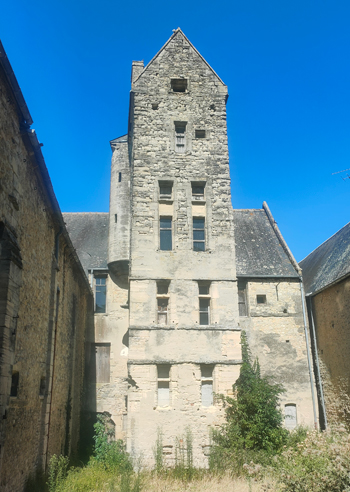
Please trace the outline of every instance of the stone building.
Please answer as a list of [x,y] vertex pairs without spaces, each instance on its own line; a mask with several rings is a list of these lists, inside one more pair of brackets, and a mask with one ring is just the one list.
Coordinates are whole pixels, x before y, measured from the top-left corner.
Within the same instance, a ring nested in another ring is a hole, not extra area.
[[293,428],[296,424],[315,425],[317,415],[312,399],[312,373],[308,363],[307,328],[304,321],[300,270],[281,235],[266,204],[259,210],[232,210],[226,120],[227,87],[181,31],[177,30],[145,68],[143,62],[133,62],[132,67],[128,134],[111,141],[112,156],[110,207],[109,214],[64,214],[65,220],[74,245],[88,274],[95,293],[95,335],[96,379],[91,381],[97,412],[109,412],[115,425],[116,437],[126,438],[128,450],[135,456],[142,456],[143,463],[153,465],[155,444],[161,444],[166,462],[173,465],[186,446],[186,436],[191,435],[195,465],[205,466],[210,444],[210,428],[223,422],[224,412],[214,394],[232,394],[232,386],[239,374],[241,359],[240,335],[242,329],[246,330],[253,355],[258,356],[263,371],[285,386],[282,404],[286,417],[286,427]]
[[350,327],[350,222],[312,252],[299,264],[302,268],[313,344],[314,362],[320,409],[320,423],[323,428],[327,426],[327,422],[332,425],[342,422],[350,426],[350,363],[349,359],[350,347],[349,331]]
[[0,474],[0,489],[4,492],[21,492],[28,477],[40,469],[45,469],[52,454],[71,454],[76,452],[79,435],[84,369],[84,347],[93,343],[93,294],[65,227],[36,134],[30,127],[32,119],[3,47],[0,42]]

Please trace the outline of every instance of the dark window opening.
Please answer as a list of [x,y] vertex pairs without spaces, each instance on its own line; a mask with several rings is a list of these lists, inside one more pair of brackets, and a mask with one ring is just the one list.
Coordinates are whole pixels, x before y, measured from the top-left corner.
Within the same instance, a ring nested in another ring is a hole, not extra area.
[[173,250],[172,249],[172,218],[170,217],[161,217],[160,220],[160,250],[167,251]]
[[122,174],[123,173],[119,172],[118,177],[118,182],[121,182],[122,180]]
[[103,277],[95,277],[95,312],[98,313],[105,313],[106,311],[106,278],[105,276]]
[[192,183],[192,200],[204,200],[205,183]]
[[238,298],[239,312],[239,316],[247,316],[247,304],[246,289],[246,285],[247,285],[246,281],[239,280],[238,283]]
[[160,281],[158,282],[157,283],[157,294],[160,295],[168,295],[169,283],[169,281]]
[[96,371],[96,383],[110,383],[110,343],[95,343]]
[[18,396],[19,378],[19,373],[18,371],[14,371],[12,374],[11,385],[10,397],[16,397]]
[[210,305],[210,299],[204,298],[199,298],[199,316],[200,320],[199,324],[202,325],[209,325],[210,323],[209,317]]
[[267,295],[257,295],[257,304],[266,304],[267,301],[266,296]]
[[115,214],[115,223],[117,223],[117,214]]
[[159,103],[153,103],[152,106],[152,110],[158,110],[159,105],[157,104]]
[[206,131],[204,130],[195,130],[195,138],[198,139],[205,138],[206,136]]
[[182,79],[171,79],[171,88],[173,92],[186,92],[187,88],[187,79],[186,79],[180,78]]
[[160,199],[166,199],[170,200],[172,197],[172,191],[173,183],[171,182],[167,182],[163,181],[165,182],[159,182],[159,195]]
[[199,295],[209,295],[209,290],[210,286],[208,285],[199,284]]
[[175,151],[179,153],[185,153],[186,147],[186,122],[175,122]]
[[44,377],[43,376],[40,380],[39,394],[40,396],[44,396],[45,395],[46,385],[46,378]]
[[203,218],[193,218],[193,250],[196,251],[205,251],[205,219]]

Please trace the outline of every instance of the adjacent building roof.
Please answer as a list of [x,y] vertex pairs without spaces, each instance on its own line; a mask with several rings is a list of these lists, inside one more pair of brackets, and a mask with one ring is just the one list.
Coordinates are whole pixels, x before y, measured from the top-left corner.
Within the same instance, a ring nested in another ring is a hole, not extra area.
[[299,278],[298,273],[293,265],[293,258],[277,227],[268,209],[267,205],[262,209],[258,209],[234,210],[236,261],[236,266],[237,276],[252,277],[280,277]]
[[108,242],[109,213],[63,213],[63,217],[72,242],[76,250],[78,256],[86,273],[91,269],[107,268]]
[[350,273],[350,222],[341,229],[312,252],[303,260],[299,263],[302,269],[305,289],[306,294],[316,293],[329,285],[338,281]]

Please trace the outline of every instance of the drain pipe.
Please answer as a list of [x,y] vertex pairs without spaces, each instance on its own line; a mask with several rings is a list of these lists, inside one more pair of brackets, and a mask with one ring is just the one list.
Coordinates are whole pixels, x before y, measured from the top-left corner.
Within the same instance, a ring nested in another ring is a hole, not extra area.
[[310,358],[310,346],[308,332],[306,315],[305,296],[302,278],[300,276],[301,295],[302,299],[302,305],[304,325],[305,337],[306,341],[307,355],[309,371],[310,382],[311,386],[312,401],[313,407],[314,422],[314,426],[317,431],[318,427],[318,423],[317,418],[315,398],[314,389],[314,383]]
[[325,430],[326,430],[328,425],[327,420],[325,402],[324,398],[322,382],[320,370],[319,363],[317,343],[314,320],[313,313],[312,304],[312,300],[309,293],[306,296],[306,301],[309,306],[310,320],[311,320],[312,336],[314,345],[315,361],[317,373],[318,386],[322,409],[323,411]]

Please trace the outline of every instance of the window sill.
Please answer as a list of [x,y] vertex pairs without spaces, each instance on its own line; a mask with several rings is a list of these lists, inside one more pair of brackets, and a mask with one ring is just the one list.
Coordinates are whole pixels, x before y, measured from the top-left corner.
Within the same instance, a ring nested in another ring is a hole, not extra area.
[[192,204],[194,205],[198,204],[196,205],[204,205],[206,204],[206,200],[204,199],[193,199],[192,197]]
[[160,198],[158,201],[160,202],[158,203],[165,204],[173,204],[173,199]]

